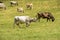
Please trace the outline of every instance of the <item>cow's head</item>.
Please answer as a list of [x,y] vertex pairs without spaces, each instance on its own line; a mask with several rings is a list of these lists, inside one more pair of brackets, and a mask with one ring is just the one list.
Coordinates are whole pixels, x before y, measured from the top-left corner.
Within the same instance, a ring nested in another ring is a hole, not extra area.
[[32,18],[31,17],[30,22],[36,22],[37,20],[37,18]]
[[53,23],[55,20],[55,18],[54,17],[51,18],[52,20]]

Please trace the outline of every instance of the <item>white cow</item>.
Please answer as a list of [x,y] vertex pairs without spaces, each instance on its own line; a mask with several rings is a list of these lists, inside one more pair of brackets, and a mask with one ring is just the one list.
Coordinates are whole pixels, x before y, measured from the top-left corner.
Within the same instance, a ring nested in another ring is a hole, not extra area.
[[14,20],[14,24],[15,24],[20,27],[19,24],[20,22],[20,24],[25,23],[26,23],[26,27],[28,27],[29,26],[31,22],[35,22],[37,20],[34,18],[29,17],[31,16],[15,16]]
[[24,10],[21,6],[20,8],[17,8],[18,13],[19,12],[23,12],[24,14]]
[[18,5],[18,2],[16,1],[10,1],[11,6],[16,5]]
[[27,8],[32,9],[33,8],[33,4],[31,3],[27,3],[26,6]]
[[6,5],[4,3],[0,3],[0,9],[6,9]]

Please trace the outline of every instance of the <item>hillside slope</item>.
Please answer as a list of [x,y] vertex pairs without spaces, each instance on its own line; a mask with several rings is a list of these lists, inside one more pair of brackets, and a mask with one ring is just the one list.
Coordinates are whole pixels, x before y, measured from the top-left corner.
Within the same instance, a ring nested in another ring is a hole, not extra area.
[[[60,40],[60,1],[58,0],[17,0],[19,4],[18,6],[12,7],[11,8],[9,1],[11,0],[0,0],[1,1],[3,1],[7,7],[7,9],[5,10],[0,10],[0,40]],[[36,17],[34,16],[38,13],[36,12],[40,12],[38,11],[45,12],[43,11],[48,11],[52,13],[54,15],[55,19],[55,21],[53,22],[49,21],[51,22],[47,22],[46,19],[41,19],[39,23],[38,21],[36,22],[31,23],[29,27],[26,27],[25,24],[21,24],[21,28],[20,28],[17,26],[16,25],[14,29],[13,27],[14,19],[14,17],[19,15],[19,16],[23,15],[27,15],[32,17]],[[33,4],[33,9],[31,10],[27,10],[26,7],[26,3],[29,3],[27,2],[32,2]],[[17,12],[17,10],[15,10],[19,7],[23,7],[25,12],[23,13]]]

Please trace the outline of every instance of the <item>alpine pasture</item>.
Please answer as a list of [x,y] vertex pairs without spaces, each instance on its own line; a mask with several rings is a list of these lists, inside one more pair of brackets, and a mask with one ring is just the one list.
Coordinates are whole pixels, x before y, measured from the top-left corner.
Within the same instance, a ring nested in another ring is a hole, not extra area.
[[[18,6],[12,6],[14,7],[10,6],[10,0],[0,0],[1,1],[3,1],[4,2],[6,6],[6,10],[2,9],[0,9],[0,40],[60,40],[60,0],[15,0],[18,2]],[[36,17],[34,16],[38,13],[37,12],[41,11],[42,12],[46,11],[51,12],[55,18],[55,21],[53,22],[50,21],[48,22],[47,23],[46,19],[41,19],[39,23],[38,21],[36,22],[32,22],[29,27],[26,27],[25,24],[22,24],[20,29],[19,27],[15,25],[15,28],[13,28],[14,18],[16,16],[27,15],[32,17]],[[30,10],[26,8],[26,3],[33,3],[33,9]],[[17,8],[20,8],[18,7],[23,7],[24,11],[24,13],[18,12],[17,13]]]

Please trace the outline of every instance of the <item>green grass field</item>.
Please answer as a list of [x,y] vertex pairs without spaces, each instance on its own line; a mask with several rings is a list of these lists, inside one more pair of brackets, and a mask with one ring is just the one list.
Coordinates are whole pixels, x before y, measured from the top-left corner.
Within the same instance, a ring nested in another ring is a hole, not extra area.
[[[0,40],[60,40],[60,0],[17,0],[19,4],[18,6],[12,7],[10,6],[9,1],[10,0],[6,1],[8,0],[4,0],[3,1],[7,7],[7,9],[5,10],[0,10]],[[38,13],[37,12],[41,11],[43,11],[41,12],[47,11],[51,12],[54,16],[55,17],[55,21],[53,22],[49,21],[51,22],[47,22],[46,19],[42,19],[40,20],[42,21],[38,22],[39,21],[31,23],[29,27],[26,27],[25,24],[22,24],[20,29],[18,26],[15,26],[15,28],[13,28],[14,17],[20,15],[18,16],[24,15],[28,15],[32,17],[36,17],[34,16]],[[27,2],[32,2],[33,4],[33,9],[31,10],[27,10],[26,7],[26,3],[29,3]],[[17,12],[16,8],[18,7],[23,7],[25,11],[25,13],[23,13]],[[2,0],[1,0],[1,1],[2,1]]]

